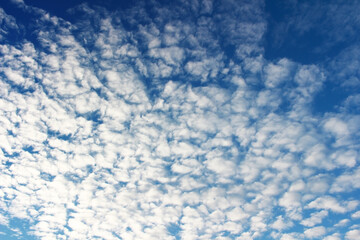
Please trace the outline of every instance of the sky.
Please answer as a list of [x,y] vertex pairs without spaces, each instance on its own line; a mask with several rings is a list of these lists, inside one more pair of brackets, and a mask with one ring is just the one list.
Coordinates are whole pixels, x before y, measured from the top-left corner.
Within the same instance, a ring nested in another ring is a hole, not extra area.
[[49,240],[56,239],[187,240],[196,239],[243,240],[270,239],[290,240],[297,239],[354,240],[360,237],[360,16],[360,1],[317,0],[291,1],[269,0],[152,0],[122,1],[108,0],[0,0],[0,239]]

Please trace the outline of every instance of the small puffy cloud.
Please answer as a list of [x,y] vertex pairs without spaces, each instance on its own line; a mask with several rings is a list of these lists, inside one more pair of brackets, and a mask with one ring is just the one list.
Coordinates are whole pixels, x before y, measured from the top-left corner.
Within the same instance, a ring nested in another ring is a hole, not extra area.
[[216,76],[220,70],[222,66],[221,57],[216,57],[218,58],[211,58],[205,59],[201,61],[191,61],[187,62],[185,66],[185,70],[189,73],[196,76],[200,76],[202,81],[206,81],[208,76],[209,77],[213,77],[212,78]]
[[207,160],[205,163],[209,169],[223,176],[229,176],[235,174],[235,164],[231,160],[227,160],[220,156],[211,156],[211,154],[208,154],[207,156]]
[[328,169],[332,169],[335,167],[333,163],[327,159],[327,147],[323,144],[316,144],[316,145],[312,147],[306,152],[306,156],[304,160],[304,163],[309,166],[314,167]]
[[312,178],[310,178],[307,182],[307,189],[308,189],[313,193],[319,193],[321,194],[327,192],[329,188],[328,180],[324,178],[321,176],[316,176]]
[[297,237],[292,235],[293,234],[283,234],[280,239],[281,240],[293,240],[297,239]]
[[318,238],[323,236],[324,234],[325,236],[326,230],[323,226],[318,226],[320,227],[316,227],[305,230],[304,233],[306,237],[311,239],[314,238]]
[[357,169],[351,173],[346,173],[341,175],[336,178],[330,189],[330,192],[336,193],[339,192],[348,192],[354,190],[352,189],[356,189],[360,188],[360,184],[359,183],[360,179],[359,174],[360,174],[360,170],[359,168]]
[[304,190],[306,186],[303,180],[299,180],[297,181],[292,183],[289,189],[291,191],[300,191]]
[[326,196],[324,197],[319,197],[313,201],[308,204],[307,207],[308,208],[323,209],[330,210],[337,213],[344,213],[353,210],[358,205],[358,201],[355,200],[343,202],[339,203],[336,198],[330,197],[331,196]]
[[231,220],[232,221],[241,221],[247,219],[249,216],[249,214],[248,214],[241,209],[242,208],[236,207],[235,208],[231,210],[226,213],[227,218]]
[[324,210],[323,210],[319,212],[312,213],[310,217],[301,221],[301,224],[308,227],[312,227],[316,225],[321,223],[323,219],[324,218],[328,216],[328,211]]
[[345,239],[350,240],[357,240],[359,238],[360,234],[360,230],[354,229],[355,230],[351,230],[346,233],[345,238]]
[[284,220],[282,216],[278,216],[276,220],[271,226],[273,228],[277,230],[282,231],[289,228],[293,226],[293,222],[288,220]]
[[149,56],[157,59],[161,59],[167,64],[176,66],[181,64],[185,56],[184,55],[184,51],[182,48],[176,47],[170,47],[166,48],[151,48],[148,54]]
[[334,161],[340,165],[350,167],[354,167],[356,164],[358,156],[358,154],[356,151],[352,150],[347,150],[349,151],[342,151],[336,152],[331,156],[336,159]]
[[4,73],[8,80],[12,81],[14,84],[21,85],[26,85],[26,81],[23,76],[16,72],[15,72],[12,70],[8,68],[9,69],[4,69]]
[[338,223],[333,226],[337,227],[343,227],[349,224],[350,220],[348,219],[343,219],[338,222]]
[[301,195],[295,192],[286,192],[279,200],[279,205],[284,207],[288,210],[292,210],[293,209],[301,206]]
[[341,240],[340,234],[339,233],[335,233],[331,235],[325,237],[324,240]]
[[284,82],[289,81],[291,77],[290,74],[295,64],[290,61],[289,60],[284,58],[280,60],[275,64],[270,63],[270,64],[266,66],[264,70],[265,76],[265,85],[270,88],[272,88],[276,87],[280,85]]
[[360,218],[360,211],[358,211],[354,213],[350,216],[355,219],[356,219]]
[[337,136],[345,136],[349,134],[349,132],[348,127],[346,123],[340,119],[334,117],[329,119],[324,123],[324,129],[336,135]]

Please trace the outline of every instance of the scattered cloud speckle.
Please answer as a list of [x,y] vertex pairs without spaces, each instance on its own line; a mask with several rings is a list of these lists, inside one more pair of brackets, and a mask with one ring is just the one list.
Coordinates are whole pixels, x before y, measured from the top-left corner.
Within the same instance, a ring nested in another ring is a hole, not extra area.
[[[140,1],[136,3],[86,1],[81,4],[64,2],[65,11],[36,3],[14,0],[0,7],[0,235],[28,239],[311,239],[355,239],[359,234],[359,202],[357,198],[360,186],[359,149],[359,103],[357,57],[358,45],[351,43],[331,59],[307,63],[285,56],[274,60],[267,56],[267,31],[276,31],[269,26],[268,1],[175,1],[171,4]],[[344,8],[336,15],[336,2],[321,7],[316,4],[314,12],[329,9],[337,16],[327,25],[314,16],[303,16],[303,11],[298,12],[300,21],[291,20],[288,25],[297,25],[294,31],[303,36],[314,27],[313,20],[330,28],[339,24]],[[343,95],[333,108],[321,108],[319,98],[332,98],[335,91]],[[340,38],[326,46],[327,50],[344,40]],[[324,28],[322,35],[339,36]],[[354,16],[345,21],[350,24]]]

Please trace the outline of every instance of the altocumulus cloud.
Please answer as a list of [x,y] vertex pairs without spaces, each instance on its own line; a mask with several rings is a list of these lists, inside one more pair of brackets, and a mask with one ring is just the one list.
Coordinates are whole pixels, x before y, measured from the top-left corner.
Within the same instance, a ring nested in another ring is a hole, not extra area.
[[[347,46],[331,60],[307,64],[300,63],[285,56],[278,59],[265,59],[267,22],[266,1],[175,1],[169,4],[143,0],[134,5],[110,8],[87,2],[72,6],[63,15],[18,0],[0,6],[0,206],[0,236],[15,237],[22,239],[298,239],[358,239],[360,230],[360,213],[358,196],[360,187],[359,148],[359,67],[358,45]],[[334,91],[341,91],[343,96],[332,109],[321,109],[319,98],[331,98]]]

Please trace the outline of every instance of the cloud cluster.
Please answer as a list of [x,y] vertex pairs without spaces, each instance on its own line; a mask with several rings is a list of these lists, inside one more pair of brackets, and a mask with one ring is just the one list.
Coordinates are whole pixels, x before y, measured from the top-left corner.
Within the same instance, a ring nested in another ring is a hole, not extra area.
[[[359,114],[347,111],[349,99],[345,101],[340,111],[320,115],[313,112],[314,97],[327,83],[326,71],[318,65],[302,65],[284,58],[270,62],[263,57],[261,43],[266,26],[262,2],[230,1],[204,1],[177,1],[173,8],[152,3],[144,8],[143,4],[124,10],[111,11],[83,4],[68,12],[79,16],[76,21],[70,22],[18,1],[18,10],[33,16],[31,28],[1,9],[0,82],[0,168],[0,224],[11,227],[11,219],[18,218],[30,222],[30,233],[41,239],[259,239],[266,235],[276,239],[355,239],[359,232],[359,202],[355,196],[359,188]],[[31,40],[24,38],[17,46],[5,41],[8,29],[16,29],[21,26],[36,36]],[[335,215],[336,223],[328,220]]]

